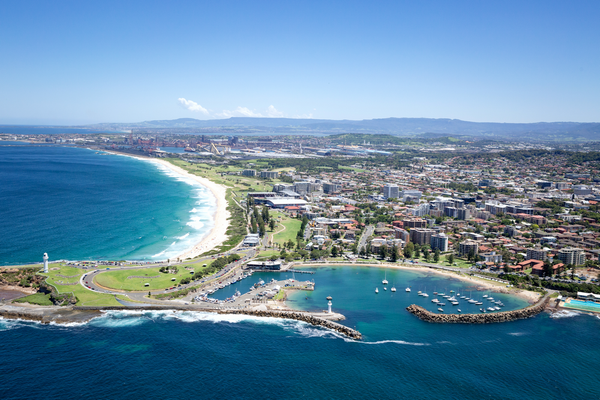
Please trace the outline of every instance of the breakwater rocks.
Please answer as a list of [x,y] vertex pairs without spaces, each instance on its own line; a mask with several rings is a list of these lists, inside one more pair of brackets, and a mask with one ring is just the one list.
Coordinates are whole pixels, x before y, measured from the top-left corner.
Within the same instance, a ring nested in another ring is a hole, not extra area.
[[519,310],[480,314],[438,314],[428,311],[422,307],[412,304],[406,309],[423,321],[434,323],[454,323],[477,324],[493,323],[506,322],[521,319],[526,319],[535,316],[544,310],[549,300],[548,296],[544,296],[540,301],[533,305]]
[[315,326],[319,326],[333,330],[350,338],[356,340],[362,340],[362,334],[358,331],[348,327],[313,315],[309,313],[290,311],[264,310],[220,310],[218,314],[242,314],[260,317],[268,317],[299,320]]

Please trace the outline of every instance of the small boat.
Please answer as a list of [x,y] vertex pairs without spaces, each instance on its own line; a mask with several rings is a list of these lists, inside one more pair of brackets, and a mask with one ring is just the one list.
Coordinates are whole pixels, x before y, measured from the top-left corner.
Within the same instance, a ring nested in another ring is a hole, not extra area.
[[460,313],[462,312],[461,309],[457,309],[457,312]]
[[495,308],[491,307],[488,307],[487,310],[490,311],[495,311]]
[[432,299],[431,301],[434,303],[439,303],[439,300],[437,299]]
[[387,285],[388,284],[387,277],[387,272],[386,270],[384,280],[382,282],[383,285]]
[[455,301],[453,302],[450,303],[455,306],[459,304],[457,301]]
[[487,298],[489,296],[487,295],[483,295],[483,298]]
[[404,290],[407,292],[411,292],[411,291],[410,287],[408,287]]
[[482,305],[484,303],[481,302],[477,302],[474,304],[478,305]]
[[468,303],[475,304],[477,303],[477,301],[473,299],[469,299],[468,302]]
[[446,304],[447,303],[439,302],[436,304],[440,306],[445,306]]
[[442,308],[438,308],[439,313],[440,312],[444,312],[444,310]]
[[424,297],[428,297],[430,296],[426,293],[423,293],[422,296]]
[[491,297],[488,297],[488,300],[493,302],[495,300]]
[[502,309],[501,308],[496,306],[496,307],[493,308],[498,311]]
[[375,293],[379,293],[378,288],[376,288],[375,291]]
[[396,292],[396,288],[393,286],[391,289],[392,292]]
[[[422,292],[420,291],[418,291],[418,295],[422,295]],[[408,289],[408,288],[407,287],[407,289]]]
[[383,291],[387,291],[387,287],[382,288],[385,290]]
[[450,290],[450,293],[454,293],[455,291],[454,290]]

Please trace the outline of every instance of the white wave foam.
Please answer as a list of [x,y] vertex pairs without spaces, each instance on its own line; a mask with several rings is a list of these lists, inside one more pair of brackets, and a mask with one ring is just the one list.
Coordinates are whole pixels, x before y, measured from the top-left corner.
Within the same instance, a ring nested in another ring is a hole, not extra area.
[[574,317],[580,315],[580,313],[575,311],[564,310],[560,310],[556,312],[555,312],[550,315],[550,318],[565,318]]
[[186,238],[191,234],[189,232],[184,235],[179,237],[175,237],[176,239],[181,240],[185,239]]
[[195,208],[194,208],[190,211],[188,212],[192,213],[196,213],[199,211]]
[[523,336],[529,334],[526,332],[512,332],[507,334],[510,334],[508,335],[515,336]]
[[383,341],[369,342],[356,342],[359,343],[373,345],[382,344],[386,344],[390,343],[397,344],[405,345],[418,346],[427,346],[431,345],[427,343],[405,342],[407,341],[397,340],[381,340]]
[[161,256],[162,255],[167,251],[165,250],[163,250],[163,251],[159,253],[152,256],[152,258],[156,258]]

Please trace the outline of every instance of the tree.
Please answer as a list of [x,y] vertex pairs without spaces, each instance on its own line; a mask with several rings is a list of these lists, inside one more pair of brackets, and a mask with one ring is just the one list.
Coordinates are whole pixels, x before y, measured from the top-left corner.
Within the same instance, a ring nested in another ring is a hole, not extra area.
[[553,268],[551,264],[546,260],[544,263],[543,270],[544,268],[544,275],[547,276],[552,276],[553,270]]
[[446,256],[446,258],[449,264],[452,265],[454,262],[454,255],[455,254],[451,253],[450,254]]
[[269,222],[269,226],[271,231],[273,232],[275,228],[276,224],[274,219],[272,217]]
[[338,256],[338,250],[336,246],[334,244],[331,249],[331,254],[333,258],[334,256],[334,258]]
[[413,254],[413,246],[410,246],[411,243],[410,243],[404,247],[403,254],[405,258],[412,258]]
[[380,255],[383,260],[385,260],[387,257],[388,253],[388,249],[386,245],[382,245],[380,248]]
[[436,248],[434,252],[434,256],[433,259],[435,263],[438,263],[440,259],[440,250]]
[[395,244],[391,246],[390,257],[392,262],[397,262],[399,254],[398,249],[398,248]]

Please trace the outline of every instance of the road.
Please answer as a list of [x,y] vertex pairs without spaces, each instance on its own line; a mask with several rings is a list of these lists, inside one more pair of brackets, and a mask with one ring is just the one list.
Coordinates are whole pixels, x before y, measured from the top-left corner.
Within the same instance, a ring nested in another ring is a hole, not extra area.
[[368,240],[373,234],[374,230],[374,226],[372,225],[368,225],[365,229],[359,240],[358,246],[357,248],[359,252],[366,244]]

